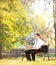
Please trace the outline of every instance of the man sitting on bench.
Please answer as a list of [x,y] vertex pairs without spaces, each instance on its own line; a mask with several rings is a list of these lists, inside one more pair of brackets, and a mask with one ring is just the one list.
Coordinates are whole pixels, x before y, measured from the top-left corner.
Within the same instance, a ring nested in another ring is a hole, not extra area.
[[[40,34],[37,33],[35,36],[35,41],[33,47],[31,49],[25,50],[25,53],[27,60],[31,61],[31,60],[35,61],[35,54],[39,52],[41,52],[41,46],[46,44],[45,43],[40,37]],[[32,58],[30,57],[32,56]],[[30,55],[31,53],[31,56]]]

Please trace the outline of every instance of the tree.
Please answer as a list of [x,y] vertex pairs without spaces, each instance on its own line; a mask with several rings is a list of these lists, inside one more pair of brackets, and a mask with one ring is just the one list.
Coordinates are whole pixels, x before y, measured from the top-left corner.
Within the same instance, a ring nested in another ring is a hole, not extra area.
[[[3,48],[1,49],[0,50],[5,49],[5,50],[13,48],[14,41],[15,43],[17,41],[20,36],[21,38],[19,39],[21,39],[28,35],[28,34],[31,30],[31,27],[29,18],[27,14],[27,12],[23,5],[21,4],[19,0],[0,0],[0,48]],[[1,51],[0,53],[0,58],[1,56]]]
[[54,6],[53,10],[54,9],[53,13],[54,19],[54,23],[55,35],[55,58],[56,56],[56,0],[53,0]]

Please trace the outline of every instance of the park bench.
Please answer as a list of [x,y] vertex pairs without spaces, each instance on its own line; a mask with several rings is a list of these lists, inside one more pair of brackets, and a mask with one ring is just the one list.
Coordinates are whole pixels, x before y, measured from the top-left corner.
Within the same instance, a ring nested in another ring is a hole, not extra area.
[[41,52],[37,53],[37,55],[40,54],[42,54],[44,58],[43,57],[44,61],[47,54],[48,59],[49,61],[49,45],[44,45],[42,46],[41,47]]
[[[44,61],[47,54],[48,59],[49,61],[49,45],[50,44],[41,46],[41,52],[36,53],[36,55],[42,54],[44,58],[43,57]],[[24,51],[22,54],[22,62],[25,56],[25,48]]]
[[[11,49],[9,52],[7,51],[8,52],[4,51],[2,52],[2,56],[7,58],[10,57],[16,57],[14,58],[18,57],[21,57],[22,58],[22,62],[25,56],[25,49]],[[41,48],[42,52],[36,53],[36,55],[42,54],[44,58],[43,58],[45,61],[46,53],[49,61],[49,45],[43,45]]]

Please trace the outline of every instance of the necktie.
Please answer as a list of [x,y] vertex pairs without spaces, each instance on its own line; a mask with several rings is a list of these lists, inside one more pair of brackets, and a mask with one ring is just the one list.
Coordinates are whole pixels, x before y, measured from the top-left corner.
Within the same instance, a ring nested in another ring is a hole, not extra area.
[[35,48],[37,45],[37,39],[35,42]]

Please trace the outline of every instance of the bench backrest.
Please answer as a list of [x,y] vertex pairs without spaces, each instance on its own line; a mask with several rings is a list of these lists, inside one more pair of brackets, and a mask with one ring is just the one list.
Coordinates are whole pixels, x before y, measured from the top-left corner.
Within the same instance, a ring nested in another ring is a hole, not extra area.
[[41,47],[41,51],[45,53],[47,53],[49,48],[49,45],[44,45],[42,46]]

